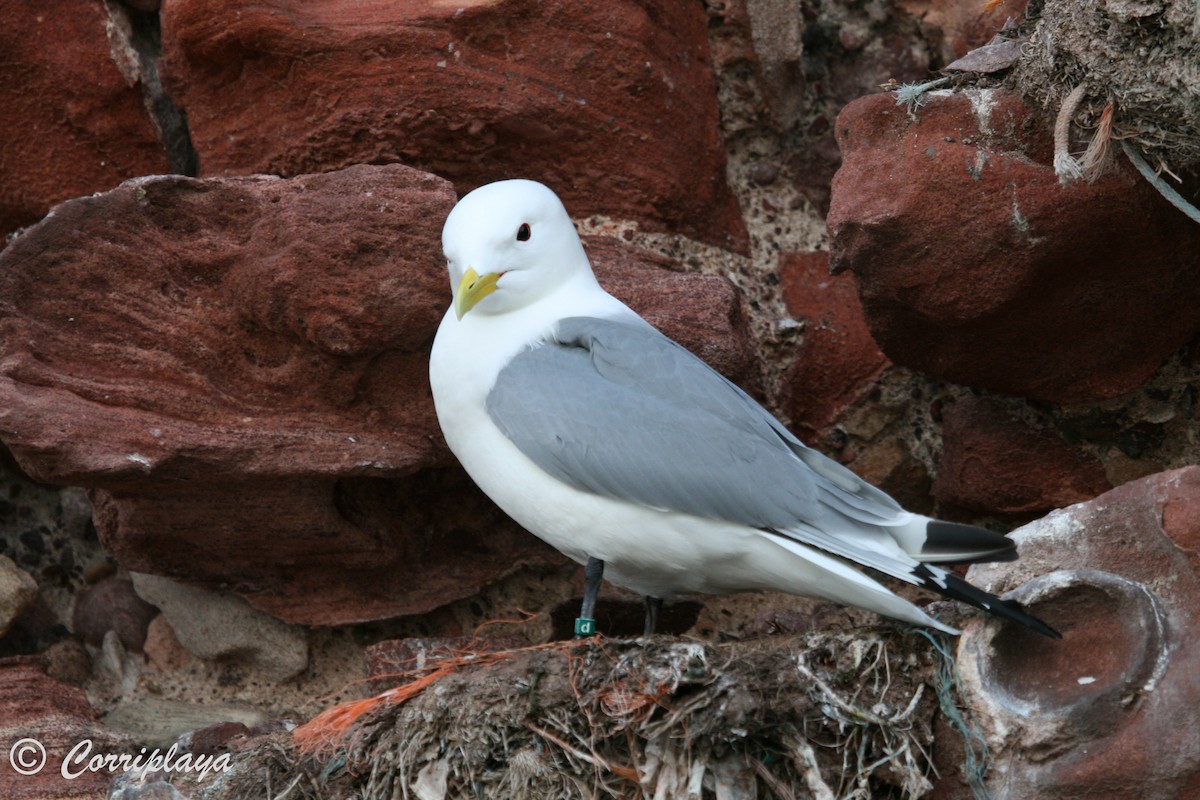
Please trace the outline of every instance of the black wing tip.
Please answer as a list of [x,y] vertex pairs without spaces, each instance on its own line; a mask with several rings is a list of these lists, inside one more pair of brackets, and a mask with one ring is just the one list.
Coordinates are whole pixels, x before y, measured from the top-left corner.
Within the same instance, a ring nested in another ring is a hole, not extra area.
[[1021,610],[1021,615],[1024,619],[1024,625],[1034,631],[1053,640],[1060,641],[1064,638],[1059,631],[1037,618]]
[[1063,638],[1060,632],[1043,621],[1029,613],[1017,601],[1011,600],[1004,601],[997,598],[997,603],[992,608],[984,609],[993,613],[997,616],[1017,622],[1029,629],[1042,635],[1055,640],[1059,640]]
[[1055,640],[1062,640],[1062,634],[1041,620],[1028,613],[1019,603],[1013,600],[1004,600],[978,588],[955,576],[940,570],[935,572],[926,565],[922,564],[913,570],[913,575],[919,579],[922,586],[946,597],[960,601],[989,613],[997,617],[1018,623],[1039,634]]
[[926,526],[926,538],[923,550],[925,554],[968,552],[973,552],[979,555],[957,560],[960,563],[1004,562],[1017,560],[1018,556],[1015,542],[1002,534],[977,526],[931,519]]

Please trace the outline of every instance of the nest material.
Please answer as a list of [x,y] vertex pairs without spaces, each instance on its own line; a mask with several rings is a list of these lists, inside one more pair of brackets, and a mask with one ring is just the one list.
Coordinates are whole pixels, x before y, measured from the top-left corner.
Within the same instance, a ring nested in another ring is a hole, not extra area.
[[1039,12],[1032,2],[1021,31],[1029,37],[1009,78],[1012,86],[1054,116],[1065,110],[1078,129],[1076,137],[1106,145],[1109,137],[1131,144],[1157,170],[1177,178],[1200,175],[1200,5],[1193,0],[1046,0]]
[[715,645],[689,642],[585,640],[488,655],[478,667],[467,654],[453,660],[453,669],[431,664],[422,675],[439,674],[402,701],[380,702],[331,736],[320,737],[322,717],[305,726],[304,748],[288,733],[254,741],[233,756],[234,770],[188,790],[197,798],[323,798],[442,800],[446,798],[697,798],[918,798],[932,789],[932,721],[951,691],[944,684],[947,652],[918,631],[880,627]]

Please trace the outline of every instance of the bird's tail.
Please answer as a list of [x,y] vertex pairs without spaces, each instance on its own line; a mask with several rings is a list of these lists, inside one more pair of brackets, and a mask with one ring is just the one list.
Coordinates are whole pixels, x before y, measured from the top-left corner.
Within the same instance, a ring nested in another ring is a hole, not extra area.
[[1061,634],[1044,622],[1028,613],[1015,601],[1002,599],[978,588],[955,576],[935,566],[927,564],[921,564],[910,573],[918,579],[920,585],[946,597],[960,601],[995,615],[1018,623],[1036,632],[1054,639],[1062,639]]
[[1021,624],[1041,634],[1057,639],[1062,636],[1047,624],[1027,613],[1016,602],[1004,600],[969,584],[929,561],[957,562],[1013,560],[1016,556],[1015,543],[1006,537],[981,528],[942,522],[914,514],[911,520],[890,530],[892,551],[887,553],[883,548],[866,546],[850,537],[833,535],[811,526],[798,526],[783,532],[772,530],[767,531],[905,581]]
[[953,563],[957,564],[1011,561],[1018,559],[1015,542],[1005,536],[980,527],[950,522],[914,515],[917,523],[911,543],[902,542],[902,546],[918,561],[936,563]]

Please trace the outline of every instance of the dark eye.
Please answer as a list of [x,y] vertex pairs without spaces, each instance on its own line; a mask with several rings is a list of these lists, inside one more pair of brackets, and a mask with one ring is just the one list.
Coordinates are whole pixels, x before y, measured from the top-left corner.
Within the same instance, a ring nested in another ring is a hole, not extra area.
[[522,223],[519,227],[516,236],[516,240],[524,242],[530,240],[531,234],[531,229],[528,223]]

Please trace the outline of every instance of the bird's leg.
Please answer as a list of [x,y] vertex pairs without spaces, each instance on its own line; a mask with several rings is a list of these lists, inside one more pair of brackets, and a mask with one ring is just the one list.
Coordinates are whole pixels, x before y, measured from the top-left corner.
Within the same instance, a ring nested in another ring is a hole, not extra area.
[[590,556],[585,567],[585,579],[584,592],[581,615],[575,622],[575,637],[591,636],[596,632],[594,616],[596,602],[603,575],[604,561]]
[[644,599],[645,609],[645,615],[644,636],[648,637],[654,634],[657,626],[658,619],[662,609],[664,600],[661,598],[647,595]]

